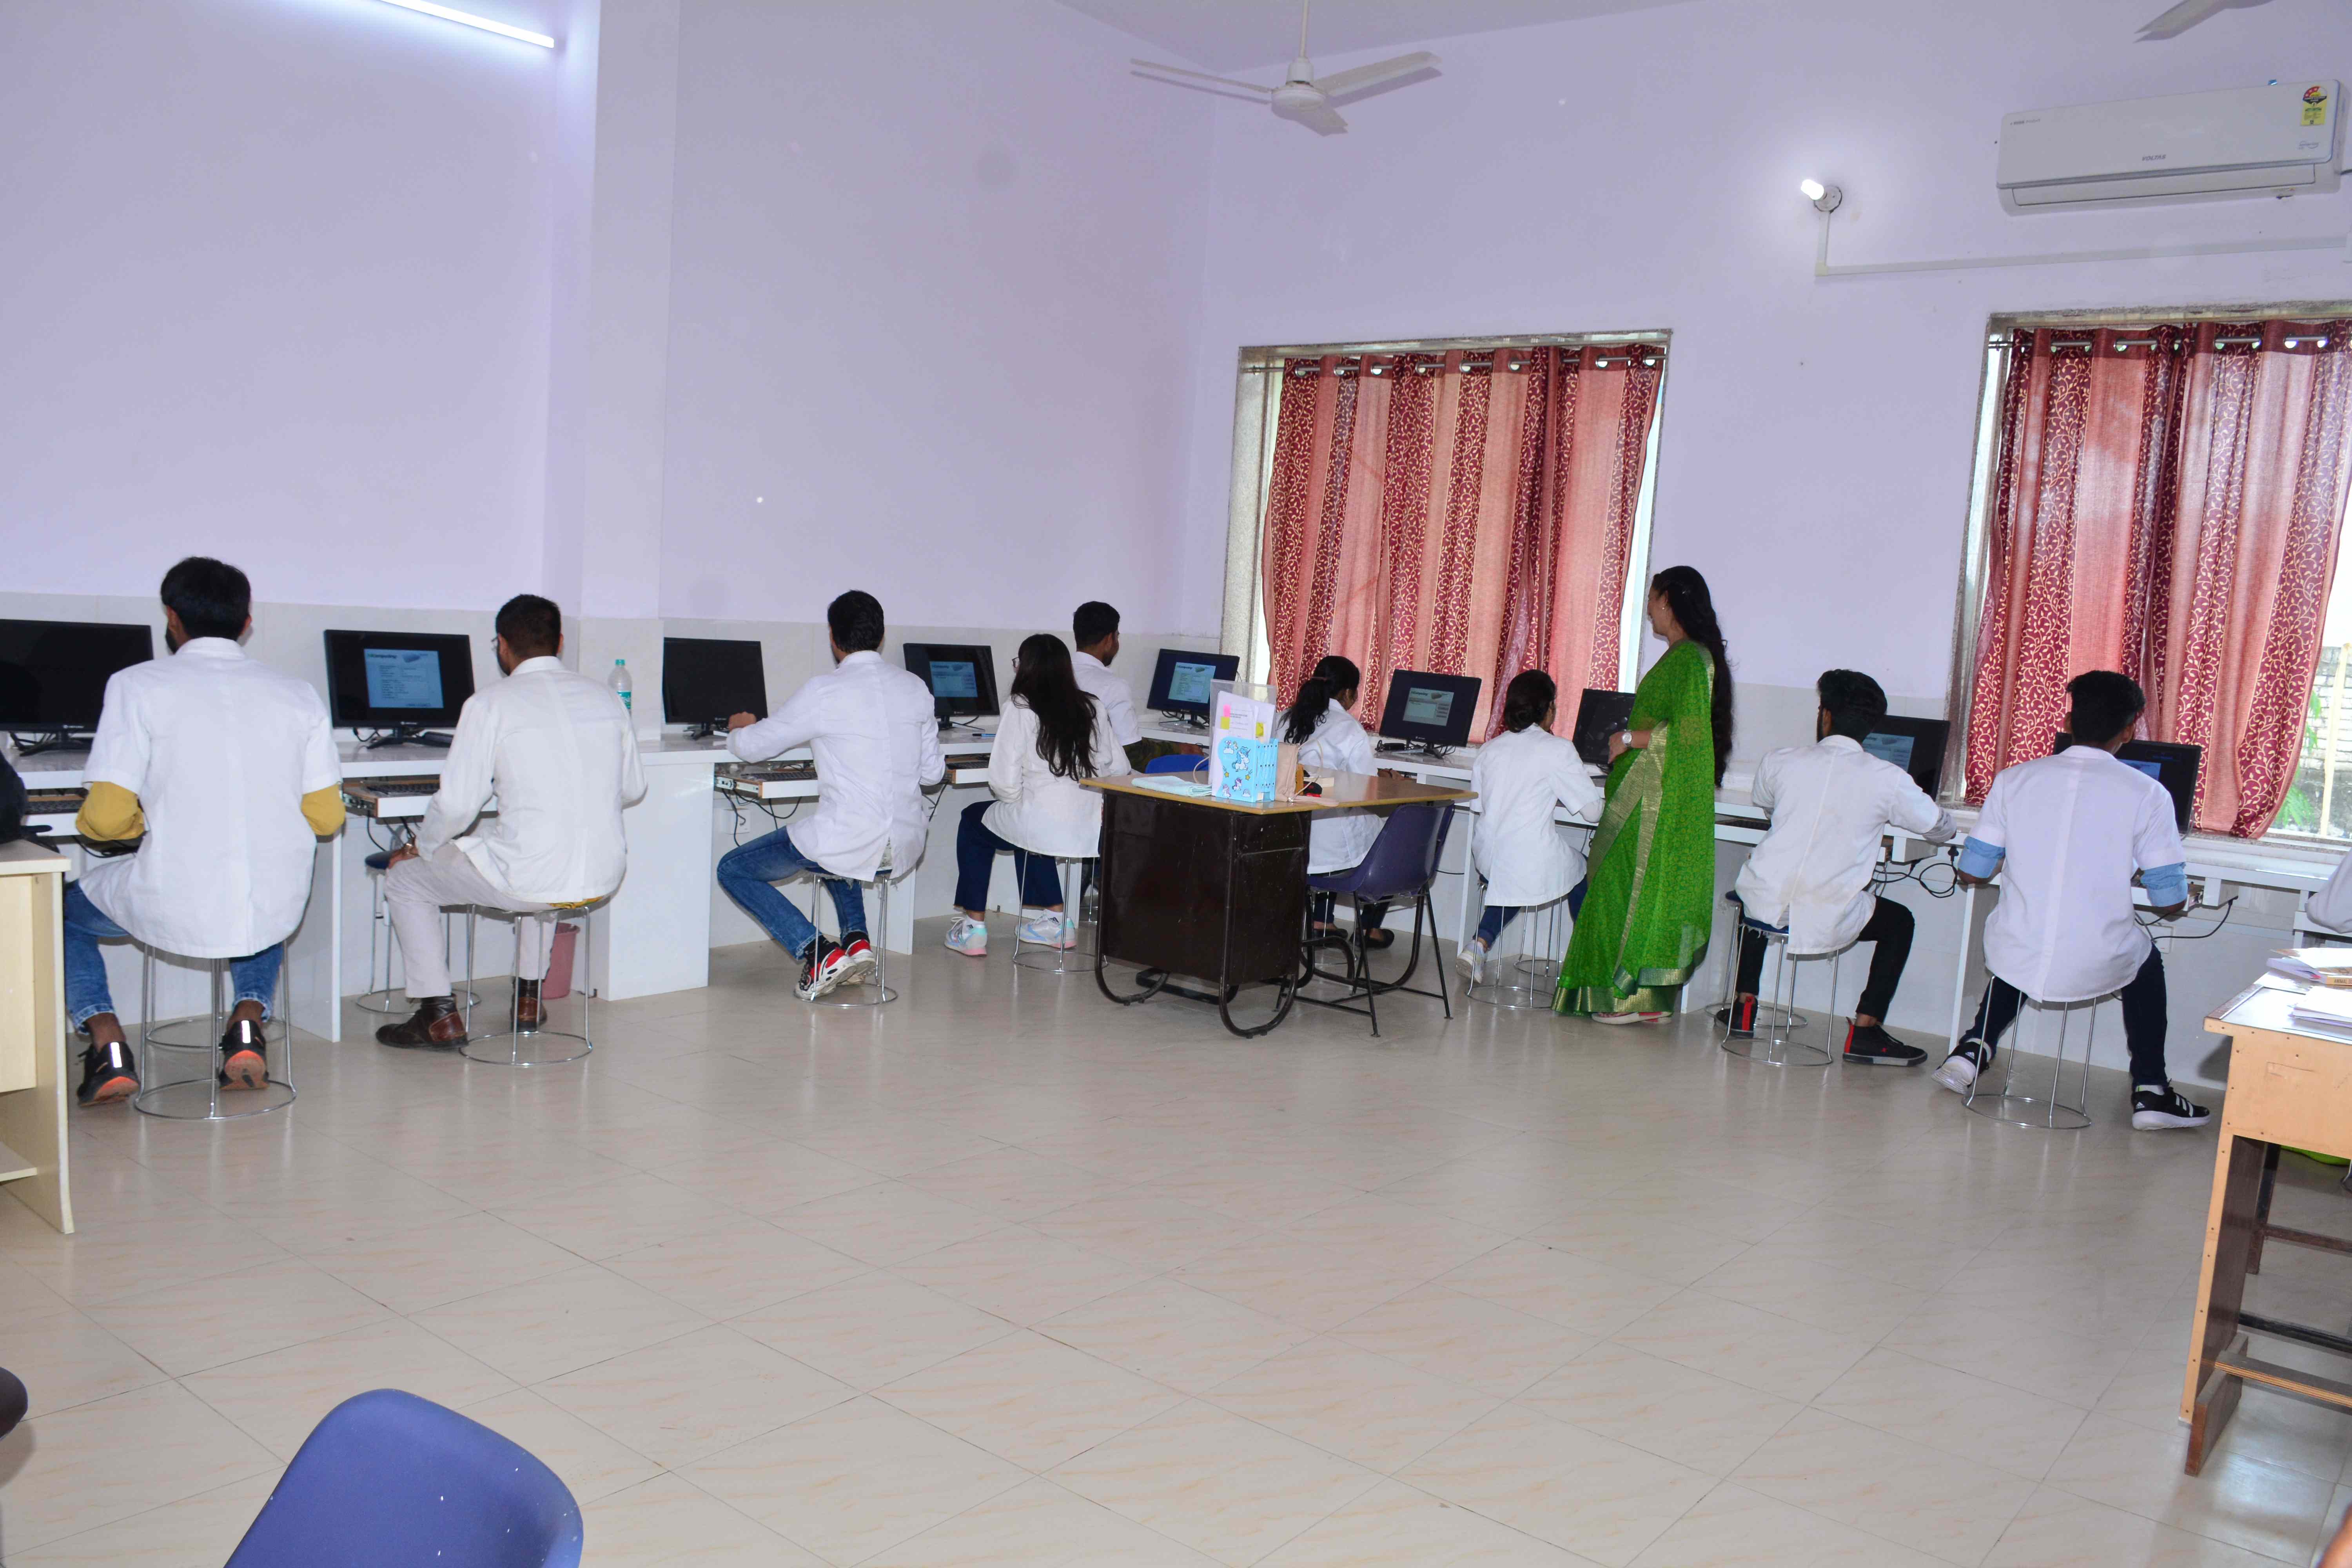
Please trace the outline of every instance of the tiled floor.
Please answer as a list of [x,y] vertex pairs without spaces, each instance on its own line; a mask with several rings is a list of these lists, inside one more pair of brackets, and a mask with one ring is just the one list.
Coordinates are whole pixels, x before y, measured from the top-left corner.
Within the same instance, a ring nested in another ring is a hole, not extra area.
[[[1397,1000],[1378,1042],[1355,1020],[1313,1012],[1266,1040],[1235,1041],[1192,1003],[1114,1008],[1084,975],[1063,979],[926,951],[899,1005],[877,1014],[803,1008],[765,949],[718,953],[711,989],[608,1006],[588,1062],[521,1073],[358,1044],[306,1047],[292,1112],[226,1128],[157,1123],[115,1110],[75,1118],[80,1235],[68,1240],[0,1198],[0,1356],[32,1389],[34,1415],[0,1450],[0,1545],[9,1564],[218,1565],[316,1418],[350,1393],[394,1384],[467,1411],[545,1458],[584,1503],[590,1563],[799,1564],[2304,1564],[2352,1496],[2352,1420],[2256,1391],[2202,1479],[2182,1477],[2177,1395],[2210,1173],[2211,1137],[2129,1133],[2111,1079],[2088,1133],[2043,1136],[1980,1122],[1917,1073],[1767,1070],[1722,1056],[1694,1024],[1667,1035]],[[2352,1277],[2336,1260],[2277,1247],[2257,1289],[2277,1310],[2347,1327]],[[2352,1201],[2305,1165],[2281,1209],[2312,1227],[2352,1230]]]

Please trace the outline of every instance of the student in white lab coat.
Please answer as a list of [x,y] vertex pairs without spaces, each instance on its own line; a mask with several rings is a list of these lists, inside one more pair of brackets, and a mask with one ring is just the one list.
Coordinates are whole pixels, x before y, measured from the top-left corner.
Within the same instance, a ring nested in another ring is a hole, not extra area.
[[2161,955],[2137,917],[2130,886],[2136,871],[2160,920],[2178,918],[2188,903],[2185,859],[2169,794],[2156,779],[2117,760],[2146,704],[2139,685],[2117,671],[2091,671],[2069,681],[2071,749],[2008,768],[1997,776],[1958,862],[1961,880],[1973,886],[2000,876],[2000,897],[1984,929],[1984,953],[1990,976],[1972,1028],[1934,1074],[1939,1084],[1963,1094],[1992,1066],[1998,1044],[2028,996],[2044,1003],[2084,1002],[2119,992],[2131,1068],[2133,1127],[2146,1131],[2204,1125],[2211,1114],[2173,1089],[2166,1066],[2167,989]]
[[1548,673],[1530,669],[1515,676],[1505,690],[1501,731],[1480,747],[1472,767],[1474,860],[1484,883],[1485,909],[1476,933],[1457,957],[1462,972],[1474,984],[1483,979],[1488,955],[1507,923],[1525,910],[1565,898],[1585,874],[1584,843],[1556,825],[1553,809],[1559,805],[1581,820],[1597,822],[1605,800],[1572,742],[1550,732],[1557,710],[1555,684]]
[[1007,849],[1013,854],[1024,909],[1019,940],[1065,949],[1076,946],[1076,922],[1066,912],[1055,858],[1086,858],[1099,853],[1101,795],[1082,786],[1084,779],[1128,773],[1128,761],[1110,731],[1103,707],[1075,679],[1069,649],[1055,636],[1038,633],[1024,640],[1016,653],[1014,676],[989,762],[991,800],[966,806],[958,831],[957,915],[946,934],[945,946],[967,956],[984,957],[987,950],[986,908],[995,857]]
[[[1829,953],[1860,941],[1873,943],[1873,959],[1843,1047],[1844,1060],[1860,1065],[1916,1066],[1927,1053],[1893,1037],[1883,1026],[1912,947],[1916,923],[1908,908],[1869,890],[1884,835],[1891,826],[1941,844],[1956,832],[1956,824],[1904,770],[1863,750],[1862,742],[1885,716],[1887,702],[1879,683],[1859,671],[1830,670],[1818,679],[1817,740],[1812,745],[1771,751],[1759,764],[1750,795],[1771,816],[1771,825],[1740,871],[1735,889],[1748,920],[1787,931],[1789,954]],[[1740,926],[1736,1000],[1718,1018],[1734,1037],[1752,1037],[1767,942],[1745,921]]]
[[[826,610],[835,670],[810,679],[776,714],[765,719],[740,712],[730,721],[730,751],[741,761],[763,762],[806,744],[814,762],[820,794],[811,816],[728,852],[717,866],[717,881],[802,966],[796,994],[812,1001],[875,965],[858,881],[872,879],[886,864],[894,881],[913,873],[924,855],[931,811],[923,792],[945,778],[931,692],[921,678],[889,666],[877,652],[886,632],[882,607],[872,595],[853,589],[834,600]],[[842,930],[839,942],[821,944],[816,928],[772,883],[813,868],[824,878]]]
[[1077,686],[1094,699],[1100,716],[1115,743],[1129,754],[1129,771],[1139,766],[1131,749],[1139,745],[1142,736],[1129,685],[1108,668],[1119,653],[1119,611],[1106,602],[1089,601],[1079,605],[1074,614],[1071,663]]
[[[640,755],[627,708],[603,684],[562,666],[562,631],[559,606],[541,595],[525,594],[509,600],[495,617],[495,656],[505,679],[467,700],[438,784],[412,841],[390,857],[383,896],[416,1013],[376,1030],[378,1043],[399,1048],[454,1051],[466,1042],[465,1017],[454,1002],[439,917],[444,907],[462,905],[517,914],[514,1016],[523,1028],[541,1024],[541,984],[549,968],[554,907],[594,903],[619,889],[627,861],[622,811],[646,793]],[[495,795],[497,814],[483,815]]]
[[[1298,690],[1283,721],[1282,740],[1298,747],[1298,762],[1305,769],[1371,774],[1376,768],[1370,738],[1350,711],[1362,686],[1360,668],[1344,657],[1330,655],[1321,658]],[[1385,817],[1370,810],[1315,813],[1309,826],[1308,875],[1347,870],[1360,864],[1381,831]],[[1385,949],[1395,938],[1382,926],[1389,906],[1384,902],[1364,902],[1357,906],[1357,928],[1368,948]],[[1335,895],[1320,894],[1311,900],[1316,936],[1327,939],[1338,934],[1332,917]]]
[[135,1091],[139,1081],[110,993],[100,942],[131,937],[177,956],[230,959],[234,1007],[219,1048],[218,1080],[230,1088],[260,1089],[268,1076],[262,1025],[277,989],[285,940],[300,921],[309,897],[317,838],[336,833],[343,821],[340,767],[323,700],[309,684],[247,659],[239,643],[250,627],[250,583],[238,568],[199,556],[174,564],[162,583],[169,657],[124,669],[110,678],[86,774],[87,793],[75,831],[93,847],[140,841],[135,853],[96,861],[66,891],[63,911],[66,999],[73,1026],[89,1036],[78,1098],[85,1105],[119,1101]]

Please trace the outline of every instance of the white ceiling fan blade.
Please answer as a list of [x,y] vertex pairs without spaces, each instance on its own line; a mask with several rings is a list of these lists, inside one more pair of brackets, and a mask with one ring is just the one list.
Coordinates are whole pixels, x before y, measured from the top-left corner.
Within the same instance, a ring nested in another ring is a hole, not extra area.
[[1279,117],[1296,121],[1324,136],[1346,132],[1347,126],[1345,120],[1327,104],[1328,103],[1294,106],[1277,105],[1276,110]]
[[1434,67],[1439,63],[1439,57],[1427,51],[1420,51],[1370,65],[1355,68],[1316,79],[1314,85],[1329,98],[1336,98],[1364,90],[1376,85]]
[[2142,40],[2168,38],[2187,30],[2231,5],[2235,0],[2182,0],[2146,24],[2139,30]]
[[1255,84],[1212,75],[1197,71],[1139,59],[1131,59],[1130,64],[1148,70],[1199,79],[1243,89],[1263,95],[1269,95],[1276,89]]

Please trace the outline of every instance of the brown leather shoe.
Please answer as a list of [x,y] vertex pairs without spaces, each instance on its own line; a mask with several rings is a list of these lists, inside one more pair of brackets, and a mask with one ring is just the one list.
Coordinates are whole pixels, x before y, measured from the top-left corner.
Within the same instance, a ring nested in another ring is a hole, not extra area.
[[379,1043],[394,1047],[435,1050],[454,1050],[466,1044],[465,1019],[450,995],[420,999],[416,1012],[405,1021],[379,1027],[375,1035]]
[[515,984],[515,1016],[520,1028],[531,1029],[541,1026],[543,1016],[541,994],[541,982],[519,980]]

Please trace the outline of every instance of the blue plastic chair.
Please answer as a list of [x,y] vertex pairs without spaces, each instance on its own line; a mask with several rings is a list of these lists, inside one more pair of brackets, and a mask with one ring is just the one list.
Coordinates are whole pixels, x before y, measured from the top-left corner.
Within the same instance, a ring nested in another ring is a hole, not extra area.
[[233,1568],[578,1568],[584,1537],[578,1504],[560,1479],[532,1455],[488,1428],[428,1400],[384,1388],[353,1396],[329,1412],[306,1440],[228,1562]]
[[1208,767],[1208,758],[1204,755],[1177,753],[1153,758],[1146,763],[1144,771],[1146,774],[1159,774],[1203,771]]
[[[1424,926],[1434,927],[1429,899],[1455,808],[1449,805],[1406,805],[1391,810],[1369,851],[1356,867],[1307,878],[1310,892],[1350,895],[1360,911],[1365,904],[1412,900],[1415,925],[1405,972],[1394,981],[1376,982],[1370,976],[1365,925],[1360,919],[1353,936],[1309,941],[1305,960],[1310,977],[1340,981],[1349,988],[1347,995],[1335,1000],[1300,994],[1302,1000],[1369,1016],[1373,1036],[1379,1037],[1376,995],[1399,991],[1437,998],[1451,1019],[1450,999],[1442,963],[1438,967],[1438,990],[1412,990],[1408,984],[1417,969]],[[1334,975],[1313,967],[1314,948],[1326,945],[1342,945],[1350,960],[1347,975]],[[1360,996],[1364,1005],[1352,1005]]]

